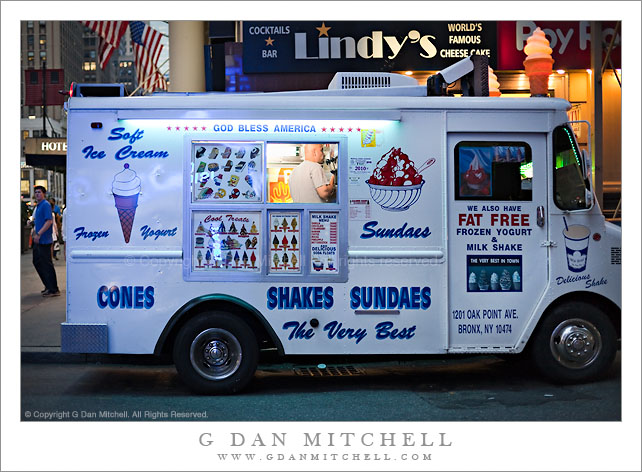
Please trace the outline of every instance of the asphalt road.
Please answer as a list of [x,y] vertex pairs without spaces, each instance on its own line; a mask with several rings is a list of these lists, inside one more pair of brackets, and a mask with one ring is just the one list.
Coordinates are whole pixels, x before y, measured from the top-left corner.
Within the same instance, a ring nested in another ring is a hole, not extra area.
[[[172,365],[134,365],[85,363],[71,364],[23,363],[21,369],[21,419],[27,421],[69,420],[74,421],[157,421],[186,420],[172,412],[201,414],[193,420],[216,421],[619,421],[621,417],[621,391],[620,355],[606,377],[592,383],[573,385],[554,385],[540,378],[523,363],[504,360],[490,356],[379,363],[350,364],[352,375],[302,375],[317,372],[311,364],[277,364],[260,366],[249,388],[236,396],[200,396],[192,394],[180,381]],[[347,364],[341,364],[339,372],[347,373]]]

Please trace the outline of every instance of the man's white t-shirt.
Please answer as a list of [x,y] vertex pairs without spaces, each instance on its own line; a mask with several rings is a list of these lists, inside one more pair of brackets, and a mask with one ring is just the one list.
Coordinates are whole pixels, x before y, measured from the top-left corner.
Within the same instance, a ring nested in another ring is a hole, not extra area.
[[326,201],[320,198],[316,188],[329,184],[329,180],[320,164],[307,160],[305,160],[294,169],[290,175],[289,180],[290,193],[295,203],[326,203]]

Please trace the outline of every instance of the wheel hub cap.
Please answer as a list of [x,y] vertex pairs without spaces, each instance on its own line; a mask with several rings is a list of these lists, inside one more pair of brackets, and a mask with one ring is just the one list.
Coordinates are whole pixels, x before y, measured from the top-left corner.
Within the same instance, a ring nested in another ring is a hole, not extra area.
[[219,341],[215,341],[210,343],[205,347],[204,357],[208,364],[218,366],[225,364],[225,363],[229,357],[229,351],[226,345]]
[[599,331],[595,326],[586,320],[576,319],[570,319],[559,324],[553,331],[551,336],[550,345],[551,351],[557,360],[566,367],[575,369],[584,368],[591,364],[599,355],[602,347],[601,338]]

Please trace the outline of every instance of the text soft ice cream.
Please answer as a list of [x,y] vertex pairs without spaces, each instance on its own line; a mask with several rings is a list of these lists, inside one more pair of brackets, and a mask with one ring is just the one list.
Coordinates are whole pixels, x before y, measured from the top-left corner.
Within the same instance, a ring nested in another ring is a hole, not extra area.
[[552,72],[552,68],[554,61],[551,55],[552,51],[550,44],[542,30],[538,26],[528,39],[524,50],[527,56],[523,63],[525,67],[525,72],[529,79],[530,90],[532,96],[548,96],[548,77]]
[[129,243],[137,206],[138,199],[141,188],[141,180],[136,174],[136,172],[129,168],[129,164],[124,164],[124,169],[115,175],[112,184],[112,192],[120,220],[122,232],[126,243]]

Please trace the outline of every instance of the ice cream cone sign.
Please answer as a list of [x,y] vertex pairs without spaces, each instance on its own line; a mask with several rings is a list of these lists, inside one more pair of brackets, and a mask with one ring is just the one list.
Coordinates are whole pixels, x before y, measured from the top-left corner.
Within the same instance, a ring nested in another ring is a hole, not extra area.
[[548,96],[548,78],[552,72],[552,68],[554,61],[551,56],[552,52],[549,42],[541,29],[537,27],[531,36],[527,38],[527,43],[524,49],[527,56],[523,63],[525,68],[525,72],[529,79],[531,96]]
[[489,96],[501,96],[501,93],[499,89],[500,85],[500,84],[497,79],[497,77],[494,73],[493,69],[489,66],[488,68],[489,86]]
[[136,172],[129,168],[129,164],[124,164],[124,169],[115,175],[112,184],[112,192],[117,210],[125,243],[129,243],[141,188],[141,179],[137,176]]

